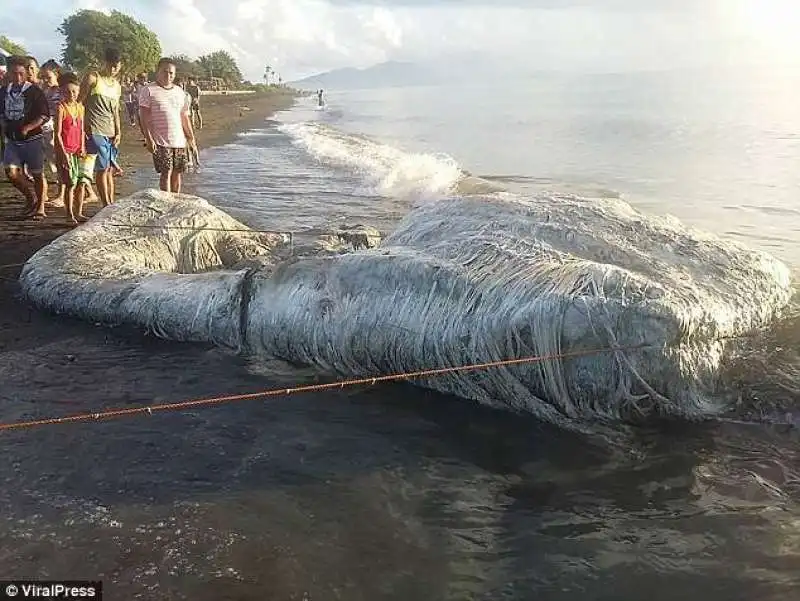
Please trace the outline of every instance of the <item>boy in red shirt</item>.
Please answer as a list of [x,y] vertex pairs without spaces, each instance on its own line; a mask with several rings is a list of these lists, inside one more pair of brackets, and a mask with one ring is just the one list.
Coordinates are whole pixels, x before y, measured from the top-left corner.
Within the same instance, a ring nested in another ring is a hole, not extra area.
[[83,188],[81,180],[81,159],[86,155],[84,128],[85,111],[83,105],[78,100],[80,89],[78,77],[72,73],[65,73],[59,79],[61,90],[61,98],[55,118],[55,144],[61,182],[66,186],[64,200],[67,222],[74,224],[88,220],[82,213],[83,203]]

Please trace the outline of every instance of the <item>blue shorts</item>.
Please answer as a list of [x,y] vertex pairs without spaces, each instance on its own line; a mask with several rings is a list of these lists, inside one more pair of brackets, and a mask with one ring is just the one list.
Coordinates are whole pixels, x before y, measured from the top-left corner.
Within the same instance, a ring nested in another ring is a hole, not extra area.
[[110,137],[96,135],[90,135],[86,141],[86,151],[87,155],[92,155],[96,157],[94,164],[94,171],[104,171],[111,168],[116,163],[118,150],[113,144]]
[[6,168],[17,168],[22,169],[27,167],[29,173],[34,174],[39,174],[43,172],[44,162],[44,149],[41,136],[37,138],[20,142],[7,140],[5,142],[5,148],[3,154],[3,162]]

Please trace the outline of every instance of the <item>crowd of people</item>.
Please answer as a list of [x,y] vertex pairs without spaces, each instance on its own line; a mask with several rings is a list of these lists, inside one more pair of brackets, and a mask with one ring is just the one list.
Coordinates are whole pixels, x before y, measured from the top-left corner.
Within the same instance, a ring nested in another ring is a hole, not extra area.
[[[152,155],[155,170],[159,175],[161,189],[168,192],[181,192],[183,174],[198,161],[194,127],[202,127],[200,108],[200,89],[195,79],[190,78],[186,86],[176,79],[176,62],[162,57],[156,68],[154,82],[149,82],[147,73],[122,78],[123,60],[118,50],[110,48],[104,53],[102,68],[79,75],[64,70],[52,59],[41,65],[32,56],[13,56],[8,59],[7,73],[0,85],[0,155],[8,179],[28,202],[22,218],[40,221],[47,217],[46,207],[64,205],[67,222],[77,224],[86,220],[83,210],[84,200],[98,199],[104,207],[115,201],[115,177],[123,174],[119,160],[123,116],[135,132],[141,133],[144,143]],[[57,185],[58,193],[52,200],[48,200],[48,176]]]

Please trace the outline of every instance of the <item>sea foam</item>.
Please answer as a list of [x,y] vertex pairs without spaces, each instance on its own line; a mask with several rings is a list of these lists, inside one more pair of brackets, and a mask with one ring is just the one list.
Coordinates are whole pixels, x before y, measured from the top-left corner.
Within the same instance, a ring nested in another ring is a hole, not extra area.
[[349,170],[364,180],[368,189],[373,193],[388,197],[404,199],[415,199],[439,196],[453,191],[464,174],[454,158],[444,154],[408,152],[394,146],[374,141],[367,137],[343,132],[323,123],[313,122],[282,124],[278,129],[290,137],[295,144],[321,163]]

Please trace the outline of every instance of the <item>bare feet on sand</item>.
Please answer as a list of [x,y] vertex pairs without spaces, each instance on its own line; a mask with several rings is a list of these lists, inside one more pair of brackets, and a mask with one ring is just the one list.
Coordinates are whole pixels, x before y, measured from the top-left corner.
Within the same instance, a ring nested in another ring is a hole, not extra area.
[[29,203],[26,211],[23,215],[23,219],[29,220],[40,221],[44,220],[46,217],[46,213],[42,212],[38,212],[35,205],[31,207]]

